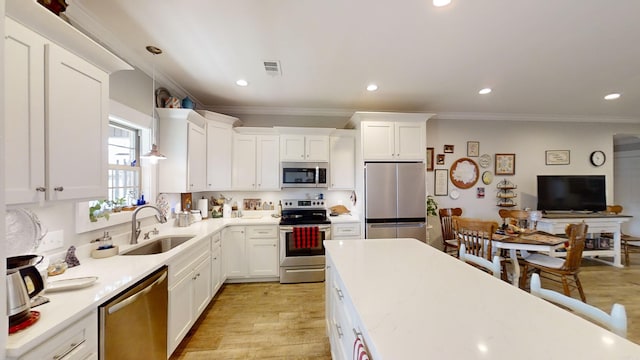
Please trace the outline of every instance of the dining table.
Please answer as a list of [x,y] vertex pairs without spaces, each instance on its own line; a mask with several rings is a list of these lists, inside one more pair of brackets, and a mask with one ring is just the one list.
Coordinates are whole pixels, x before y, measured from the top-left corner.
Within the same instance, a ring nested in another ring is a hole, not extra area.
[[497,233],[492,235],[492,248],[496,249],[509,250],[509,256],[512,266],[512,270],[509,276],[514,286],[519,286],[520,272],[520,268],[517,255],[518,250],[523,258],[527,256],[529,251],[552,253],[561,248],[564,248],[565,244],[568,240],[567,238],[540,231],[535,231],[531,232],[528,231],[516,234],[502,233]]

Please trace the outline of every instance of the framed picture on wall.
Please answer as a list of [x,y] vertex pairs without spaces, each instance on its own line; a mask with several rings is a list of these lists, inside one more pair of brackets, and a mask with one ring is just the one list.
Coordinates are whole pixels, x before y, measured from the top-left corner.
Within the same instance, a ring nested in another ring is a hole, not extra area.
[[434,172],[434,195],[439,196],[448,196],[448,169],[436,169]]
[[467,144],[467,156],[470,157],[478,157],[479,155],[479,142],[477,141],[468,141]]
[[454,145],[444,145],[444,153],[453,153],[454,151]]
[[570,150],[546,150],[545,153],[545,165],[570,165]]
[[495,168],[494,175],[515,175],[515,154],[495,154]]
[[444,165],[445,163],[445,154],[437,154],[437,158],[436,165]]
[[427,147],[426,150],[426,170],[429,171],[433,171],[434,169],[434,148],[430,147]]

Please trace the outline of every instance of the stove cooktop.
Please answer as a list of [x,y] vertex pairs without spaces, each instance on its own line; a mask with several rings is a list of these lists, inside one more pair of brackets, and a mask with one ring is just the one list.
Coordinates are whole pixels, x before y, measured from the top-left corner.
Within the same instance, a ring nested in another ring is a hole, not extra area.
[[331,224],[330,220],[327,216],[324,200],[320,199],[313,200],[282,200],[282,215],[280,225],[304,225]]

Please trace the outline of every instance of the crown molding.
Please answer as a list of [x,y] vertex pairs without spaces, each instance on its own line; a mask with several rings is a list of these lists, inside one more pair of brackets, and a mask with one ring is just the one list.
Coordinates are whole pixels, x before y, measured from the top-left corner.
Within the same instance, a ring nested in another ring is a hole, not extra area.
[[640,118],[632,118],[596,116],[565,115],[545,114],[528,114],[506,113],[478,113],[456,112],[443,112],[434,116],[433,119],[448,120],[457,120],[512,121],[550,122],[568,122],[591,123],[640,123]]
[[250,106],[202,106],[207,109],[214,112],[239,115],[278,115],[301,116],[339,117],[344,117],[348,118],[352,116],[356,110],[352,109],[313,108],[276,107]]

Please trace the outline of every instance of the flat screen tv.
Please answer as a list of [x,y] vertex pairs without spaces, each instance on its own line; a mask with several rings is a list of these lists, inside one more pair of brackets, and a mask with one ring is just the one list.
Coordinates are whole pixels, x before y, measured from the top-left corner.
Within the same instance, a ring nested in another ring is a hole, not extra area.
[[537,175],[537,192],[538,196],[537,209],[544,211],[583,211],[594,212],[606,210],[606,196],[605,175]]

